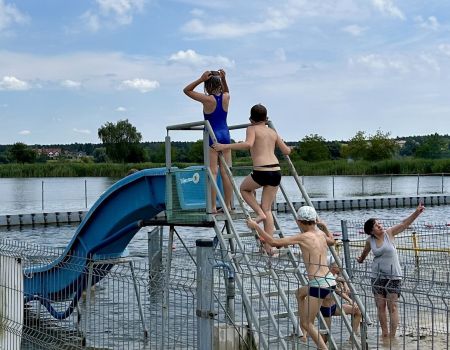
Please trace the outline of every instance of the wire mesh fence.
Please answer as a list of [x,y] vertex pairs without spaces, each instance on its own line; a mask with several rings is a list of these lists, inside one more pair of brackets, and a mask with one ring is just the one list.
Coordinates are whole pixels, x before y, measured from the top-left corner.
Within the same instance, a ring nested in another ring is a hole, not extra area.
[[[4,240],[0,240],[0,256],[19,260],[23,271],[24,288],[16,290],[24,301],[23,324],[4,312],[4,305],[11,303],[10,294],[5,293],[7,283],[0,283],[0,335],[13,333],[22,335],[22,349],[197,349],[204,330],[198,327],[202,314],[199,310],[198,270],[196,264],[196,247],[172,250],[171,241],[163,240],[161,265],[156,269],[141,258],[123,258],[108,260],[71,259],[71,265],[60,260],[57,266],[60,274],[54,272],[54,263],[62,256],[63,250]],[[304,270],[303,261],[294,266],[284,255],[282,250],[272,256],[263,254],[249,236],[244,252],[233,250],[233,259],[237,264],[225,258],[228,252],[215,247],[209,262],[212,266],[211,285],[211,302],[207,319],[211,320],[213,349],[263,349],[262,337],[268,339],[270,349],[316,349],[310,337],[303,341],[288,314],[290,310],[298,317],[297,289],[302,286],[294,269]],[[397,238],[397,246],[404,274],[401,296],[399,300],[400,324],[397,338],[386,343],[382,341],[372,289],[370,263],[357,264],[354,259],[361,253],[363,241],[360,234],[362,222],[346,222],[350,240],[350,261],[346,261],[352,274],[352,282],[370,317],[375,322],[367,327],[367,340],[369,348],[414,349],[448,349],[450,291],[449,226],[418,223]],[[344,325],[343,317],[352,318],[348,315],[332,317],[331,332],[339,349],[357,349],[356,344],[349,340],[350,333]],[[48,285],[42,285],[29,292],[30,281],[43,269],[47,275],[54,273],[51,284],[65,283],[57,292]],[[262,302],[261,295],[265,295],[269,303],[269,315]],[[281,289],[285,291],[288,308],[277,291]],[[257,327],[249,315],[250,311],[254,313],[259,321]],[[278,333],[268,320],[271,316],[275,317]],[[208,281],[202,280],[203,292]],[[2,263],[3,278],[6,265]],[[344,256],[341,245],[338,253]],[[67,283],[66,275],[72,276]],[[282,346],[281,338],[288,347]],[[234,283],[229,277],[234,274]]]

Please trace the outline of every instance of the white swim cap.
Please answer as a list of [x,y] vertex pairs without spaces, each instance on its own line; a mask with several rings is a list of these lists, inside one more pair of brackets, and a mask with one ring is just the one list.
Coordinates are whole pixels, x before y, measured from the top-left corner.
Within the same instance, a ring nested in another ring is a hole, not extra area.
[[299,208],[297,214],[297,220],[308,221],[316,221],[317,219],[317,214],[314,208],[315,207],[307,206],[303,206]]

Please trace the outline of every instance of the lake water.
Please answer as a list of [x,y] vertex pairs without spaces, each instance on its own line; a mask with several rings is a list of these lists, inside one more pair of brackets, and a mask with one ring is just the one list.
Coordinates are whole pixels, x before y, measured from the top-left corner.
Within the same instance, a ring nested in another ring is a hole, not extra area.
[[[102,178],[28,178],[0,179],[0,214],[29,213],[42,211],[42,191],[44,194],[44,211],[87,210],[93,204],[104,191],[117,180],[112,178],[100,177]],[[312,198],[333,198],[333,181],[335,198],[342,198],[372,194],[381,195],[417,195],[417,176],[383,177],[379,176],[362,178],[354,176],[344,177],[318,176],[320,177],[301,177],[305,188]],[[0,230],[0,237],[26,241],[63,248],[71,238],[76,229],[76,225],[61,225],[57,226],[15,227]],[[338,211],[323,211],[319,213],[333,231],[341,232],[341,220],[359,220],[370,217],[399,220],[409,215],[413,208],[387,208],[385,209],[373,209]],[[432,176],[426,176],[419,179],[421,194],[434,194],[442,192],[442,185],[446,194],[450,192],[450,177]],[[450,206],[429,206],[419,219],[428,223],[450,224]],[[129,248],[131,255],[140,256],[146,253],[147,238],[144,229],[131,242]],[[195,238],[213,237],[214,231],[207,229],[195,228],[196,236],[189,234],[193,229],[181,227],[177,231],[186,234],[188,244],[195,245]],[[285,176],[282,181],[291,201],[299,201],[303,199],[293,177]],[[289,230],[296,230],[297,226],[290,215],[282,213],[278,215],[281,224]],[[277,194],[277,201],[285,202],[280,190]],[[235,177],[238,187],[244,177]],[[260,197],[260,189],[256,195]]]
[[[116,179],[104,178],[47,178],[45,179],[0,179],[0,193],[2,200],[0,204],[0,213],[21,213],[42,211],[42,182],[44,187],[44,211],[84,209],[91,206],[102,192],[113,183]],[[392,179],[392,192],[390,176],[386,178],[376,177],[342,177],[334,177],[334,196],[339,198],[372,194],[417,195],[417,177],[398,177]],[[0,237],[20,242],[32,243],[55,248],[65,248],[75,232],[77,226],[72,224],[61,225],[12,227],[0,229]],[[389,209],[373,209],[346,211],[324,211],[319,213],[333,231],[341,231],[341,220],[363,220],[370,217],[399,220],[405,217],[415,209],[412,208],[393,208]],[[303,181],[306,189],[313,198],[333,197],[333,177],[305,177]],[[428,207],[419,220],[427,223],[450,224],[450,205]],[[144,228],[134,236],[128,247],[131,256],[138,260],[147,261],[147,233],[148,229]],[[215,234],[213,229],[199,228],[177,227],[177,231],[188,247],[194,247],[196,238],[213,238]],[[421,188],[420,193],[441,193],[443,183],[445,192],[450,188],[450,184],[447,179],[437,176],[420,179]],[[298,201],[302,199],[292,177],[284,177],[283,182],[292,201]],[[278,217],[286,233],[297,231],[297,227],[291,216],[281,212]],[[181,244],[177,239],[174,247],[176,252],[185,254]],[[167,245],[167,231],[165,231],[164,240]],[[277,199],[284,202],[280,192]],[[238,185],[242,178],[237,178]]]
[[[64,211],[85,210],[91,206],[103,192],[118,179],[103,177],[77,178],[0,178],[0,214],[7,214],[28,213],[46,211]],[[304,186],[311,198],[340,198],[357,197],[373,195],[406,195],[450,193],[450,176],[415,176],[309,176],[301,177]],[[302,197],[292,176],[284,176],[282,181],[292,201],[300,201]],[[285,202],[280,190],[276,200]],[[238,186],[244,177],[234,177]]]

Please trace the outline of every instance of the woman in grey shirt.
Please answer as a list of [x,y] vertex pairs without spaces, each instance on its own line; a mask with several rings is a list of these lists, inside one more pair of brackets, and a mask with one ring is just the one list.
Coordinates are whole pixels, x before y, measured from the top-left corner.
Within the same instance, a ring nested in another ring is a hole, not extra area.
[[[399,322],[398,301],[401,291],[402,272],[396,248],[394,244],[395,236],[409,227],[414,221],[425,209],[423,203],[419,203],[417,209],[409,216],[400,223],[389,228],[385,229],[381,223],[376,219],[372,218],[366,221],[364,227],[365,233],[369,235],[362,253],[356,260],[361,264],[372,250],[374,257],[372,264],[372,288],[374,295],[383,338],[393,337],[394,339]],[[387,310],[389,311],[390,321],[390,332],[388,331],[387,314]]]

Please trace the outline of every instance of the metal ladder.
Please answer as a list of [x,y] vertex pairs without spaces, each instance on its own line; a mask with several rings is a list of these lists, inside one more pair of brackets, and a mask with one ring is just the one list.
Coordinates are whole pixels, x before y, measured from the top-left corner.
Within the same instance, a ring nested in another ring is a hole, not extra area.
[[[303,335],[298,323],[298,319],[289,306],[288,298],[282,288],[270,295],[279,294],[287,311],[283,314],[273,315],[270,311],[270,306],[267,301],[266,295],[262,294],[263,303],[269,311],[270,316],[268,317],[272,324],[275,325],[275,319],[288,316],[294,326],[294,334]],[[231,217],[224,204],[223,198],[220,198],[227,219],[230,224],[227,230],[232,232],[225,235],[218,228],[218,223],[216,219],[216,233],[222,248],[227,249],[225,239],[235,239],[238,251],[242,251],[243,247],[239,234],[237,234],[236,229]],[[333,246],[329,249],[339,267],[341,268],[342,274],[354,296],[367,325],[372,323],[365,310],[364,306],[358,297],[356,292],[347,273],[342,267],[342,263]],[[308,282],[300,269],[300,260],[293,251],[291,247],[281,249],[283,254],[288,258],[292,265],[295,275],[302,285],[307,285]],[[309,197],[300,181],[297,173],[288,155],[285,156],[288,163],[291,173],[294,177],[303,197],[308,205],[313,206]],[[239,192],[237,188],[230,170],[227,165],[222,155],[220,155],[221,166],[224,166],[230,179],[235,193],[246,217],[250,216],[246,210]],[[361,349],[364,347],[352,331],[352,325],[346,317],[341,317],[351,336],[356,349]],[[339,349],[320,312],[317,317],[321,320],[322,327],[328,335],[329,346],[334,349]],[[284,187],[280,183],[280,188],[292,214],[296,219],[296,211],[288,197]],[[273,214],[276,231],[280,237],[284,237],[276,215]],[[238,271],[243,271],[239,261],[236,260],[233,255],[229,253],[229,258],[234,264]],[[274,270],[269,268],[267,272],[270,277],[275,281],[279,281],[279,278]],[[340,298],[334,293],[332,294],[338,308],[342,310],[342,303]],[[256,319],[252,313],[253,323],[258,330],[260,319]],[[248,265],[250,260],[245,252],[243,255],[245,263]],[[243,301],[250,305],[249,300],[244,300],[249,297],[246,294]],[[242,280],[237,283],[243,292]],[[215,183],[217,194],[221,197],[220,191]],[[268,126],[275,130],[273,123],[269,122]],[[278,330],[278,337],[284,337]],[[255,283],[258,290],[260,290],[259,284]],[[230,244],[231,248],[235,245]]]
[[[365,307],[361,301],[351,280],[343,266],[342,262],[333,245],[329,249],[329,250],[340,269],[342,274],[352,293],[353,297],[361,312],[365,325],[370,325],[372,322],[369,316],[366,312]],[[297,172],[289,156],[285,154],[285,158],[288,164],[291,173],[307,205],[314,207],[314,206],[309,196],[303,186],[300,180]],[[366,344],[362,344],[356,337],[352,330],[352,326],[347,317],[342,317],[345,325],[352,339],[352,342],[356,349],[365,349]],[[282,184],[280,184],[280,189],[282,193],[290,212],[296,220],[296,211],[285,190]],[[342,301],[334,292],[332,295],[337,306],[341,311],[343,316],[345,316],[345,312],[342,309]],[[275,227],[280,237],[284,236],[280,229],[280,226],[276,215],[273,215]],[[294,265],[298,266],[299,260],[291,251],[287,255]],[[296,272],[297,277],[301,280],[303,285],[307,284],[306,278],[298,268]],[[331,336],[330,330],[326,327],[326,331],[329,336],[329,340],[336,350],[337,346]],[[321,323],[326,326],[326,325],[320,312],[318,317],[321,319]],[[273,129],[276,130],[272,122],[268,121],[268,126]]]
[[[275,330],[275,335],[267,339],[260,331],[259,336],[264,349],[269,349],[271,343],[278,342],[283,349],[288,348],[285,339],[292,336],[292,334],[281,334],[279,327],[278,319],[288,317],[293,326],[293,335],[299,337],[303,336],[296,313],[292,311],[285,291],[280,286],[280,279],[275,270],[268,265],[264,271],[254,271],[251,265],[250,258],[244,247],[242,240],[242,234],[238,232],[235,225],[232,217],[227,209],[223,198],[217,184],[214,180],[211,171],[208,166],[207,170],[212,184],[215,188],[224,212],[226,222],[227,234],[223,234],[223,230],[219,230],[219,221],[217,217],[213,217],[215,231],[222,249],[227,252],[227,258],[234,266],[238,272],[242,273],[244,269],[247,269],[251,277],[253,285],[255,286],[261,299],[261,302],[267,314],[261,317],[257,316],[252,306],[252,300],[257,296],[253,295],[248,295],[246,288],[239,274],[237,273],[236,282],[243,295],[243,299],[248,314],[251,318],[250,321],[256,330],[261,329],[261,320],[268,321]],[[302,285],[307,285],[306,279],[299,269],[299,261],[296,259],[291,247],[279,249],[279,252],[288,256],[293,268],[293,272]],[[250,215],[245,206],[242,198],[234,180],[231,171],[220,153],[221,165],[225,168],[242,211],[246,218],[250,218]],[[263,275],[268,276],[274,283],[275,291],[267,293],[261,293],[261,285],[259,280]],[[271,308],[268,297],[273,296],[280,298],[286,312],[276,314]],[[338,348],[328,329],[321,314],[319,314],[329,336],[329,342],[334,350]],[[274,214],[274,219],[278,234],[282,237],[284,236]],[[216,141],[212,129],[209,131],[213,140]],[[244,231],[243,236],[248,237],[249,233]],[[254,231],[249,235],[253,235],[257,236]],[[229,243],[229,247],[227,247],[227,239]],[[206,125],[207,130],[209,125]]]

